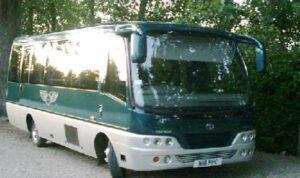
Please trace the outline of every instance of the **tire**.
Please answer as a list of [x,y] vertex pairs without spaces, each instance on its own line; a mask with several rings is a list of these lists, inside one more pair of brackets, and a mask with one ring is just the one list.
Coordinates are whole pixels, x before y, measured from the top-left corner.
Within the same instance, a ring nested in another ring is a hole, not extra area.
[[38,133],[38,130],[34,122],[33,123],[31,127],[31,135],[32,141],[37,147],[41,147],[45,146],[47,140],[43,138],[40,137]]
[[124,178],[125,176],[125,169],[120,167],[119,166],[116,155],[115,154],[113,147],[111,143],[112,142],[108,142],[108,150],[106,151],[107,157],[108,165],[110,169],[111,176],[114,178]]

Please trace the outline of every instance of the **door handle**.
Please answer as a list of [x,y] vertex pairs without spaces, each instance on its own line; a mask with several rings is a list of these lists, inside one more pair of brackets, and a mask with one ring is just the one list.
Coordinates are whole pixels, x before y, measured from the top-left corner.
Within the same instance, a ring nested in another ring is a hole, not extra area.
[[19,91],[22,92],[24,91],[24,87],[23,84],[20,84],[19,87]]
[[99,116],[101,119],[103,112],[103,105],[99,105],[98,108]]

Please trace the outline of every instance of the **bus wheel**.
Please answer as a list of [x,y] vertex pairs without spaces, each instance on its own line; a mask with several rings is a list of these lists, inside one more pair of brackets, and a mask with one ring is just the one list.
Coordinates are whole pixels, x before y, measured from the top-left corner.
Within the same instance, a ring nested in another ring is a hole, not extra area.
[[120,167],[119,166],[116,155],[115,154],[113,147],[110,141],[108,143],[108,149],[105,150],[106,155],[109,168],[110,168],[110,172],[113,178],[121,178],[125,177],[125,169]]
[[40,137],[38,131],[37,127],[36,127],[35,123],[32,123],[31,132],[31,137],[33,142],[37,147],[41,147],[45,145],[46,143],[46,139]]

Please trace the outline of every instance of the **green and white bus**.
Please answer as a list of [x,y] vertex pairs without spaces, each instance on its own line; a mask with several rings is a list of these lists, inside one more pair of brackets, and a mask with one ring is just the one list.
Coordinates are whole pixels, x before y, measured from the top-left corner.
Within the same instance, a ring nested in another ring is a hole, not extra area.
[[247,69],[239,45],[246,44],[256,47],[256,68],[258,72],[264,70],[266,65],[264,44],[254,38],[198,26],[166,23],[123,22],[35,36],[25,36],[15,39],[11,50],[6,107],[10,123],[19,128],[30,132],[34,145],[43,146],[48,140],[97,159],[98,163],[108,164],[113,177],[123,177],[126,169],[138,171],[150,171],[191,167],[205,167],[251,160],[255,147],[255,130],[251,116],[253,105]]

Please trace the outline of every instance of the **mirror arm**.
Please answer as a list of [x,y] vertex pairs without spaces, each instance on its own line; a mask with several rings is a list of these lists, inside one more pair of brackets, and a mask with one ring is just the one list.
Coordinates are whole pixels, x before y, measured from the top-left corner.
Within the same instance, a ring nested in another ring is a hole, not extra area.
[[235,39],[236,39],[237,42],[244,43],[256,46],[261,49],[265,51],[265,45],[263,44],[264,43],[250,36],[242,35],[236,35]]
[[237,35],[236,34],[235,38],[237,42],[243,43],[256,46],[256,69],[258,72],[262,72],[265,71],[266,65],[266,51],[264,43],[254,38],[249,36]]
[[116,35],[117,34],[123,36],[127,36],[133,33],[137,33],[142,36],[144,35],[144,33],[142,29],[136,25],[130,24],[124,24],[122,25],[117,25],[115,28]]

